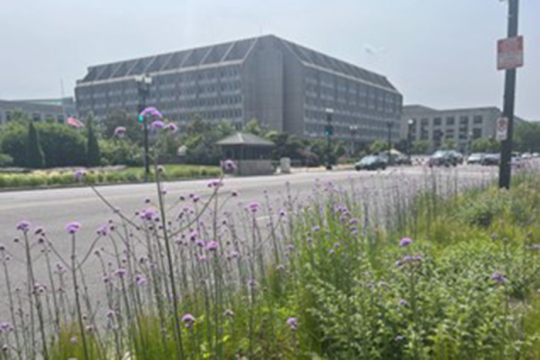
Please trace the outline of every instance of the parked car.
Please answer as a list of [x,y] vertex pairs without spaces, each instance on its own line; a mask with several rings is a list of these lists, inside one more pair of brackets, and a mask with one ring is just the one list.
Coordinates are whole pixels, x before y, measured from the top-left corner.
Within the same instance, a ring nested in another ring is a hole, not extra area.
[[524,162],[523,163],[523,158],[519,156],[512,156],[511,161],[511,166],[515,168],[519,169],[523,166]]
[[463,164],[464,160],[464,158],[463,154],[454,150],[450,150],[450,152],[457,160],[457,164]]
[[394,164],[399,165],[412,165],[412,162],[410,157],[404,154],[400,154],[396,156],[394,160]]
[[360,161],[355,164],[355,168],[357,171],[364,170],[376,170],[380,169],[385,170],[388,165],[388,158],[383,155],[370,155],[363,157]]
[[482,160],[481,164],[484,166],[498,166],[500,163],[500,154],[486,154]]
[[453,166],[457,166],[459,160],[457,156],[455,151],[447,151],[439,150],[433,154],[430,158],[428,162],[428,167],[441,166],[447,166],[445,167]]
[[467,159],[467,164],[471,165],[476,164],[481,164],[483,159],[485,155],[484,153],[472,153]]

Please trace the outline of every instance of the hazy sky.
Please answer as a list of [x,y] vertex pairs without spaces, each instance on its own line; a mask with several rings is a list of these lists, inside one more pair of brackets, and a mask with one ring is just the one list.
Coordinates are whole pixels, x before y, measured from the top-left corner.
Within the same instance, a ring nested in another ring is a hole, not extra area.
[[[502,106],[503,72],[496,72],[495,41],[505,36],[507,6],[496,0],[219,0],[1,0],[2,22],[0,28],[0,99],[59,97],[62,78],[66,95],[72,95],[76,80],[85,76],[87,66],[267,34],[273,34],[300,44],[386,75],[404,95],[406,104],[418,103],[437,108],[476,106]],[[525,66],[518,74],[517,115],[540,120],[540,0],[521,0],[520,32],[525,36]]]

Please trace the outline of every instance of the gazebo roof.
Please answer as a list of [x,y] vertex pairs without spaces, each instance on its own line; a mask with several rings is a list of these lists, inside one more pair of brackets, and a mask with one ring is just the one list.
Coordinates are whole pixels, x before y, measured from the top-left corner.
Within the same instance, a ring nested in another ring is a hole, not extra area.
[[273,142],[262,138],[253,134],[247,133],[238,132],[229,136],[217,142],[217,145],[224,146],[240,145],[249,146],[276,146]]

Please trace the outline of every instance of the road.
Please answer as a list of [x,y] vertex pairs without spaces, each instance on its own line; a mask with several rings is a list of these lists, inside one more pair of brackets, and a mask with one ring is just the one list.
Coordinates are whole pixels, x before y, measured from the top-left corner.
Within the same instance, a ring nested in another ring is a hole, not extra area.
[[[113,211],[102,202],[89,187],[11,192],[0,193],[0,241],[13,255],[15,259],[10,262],[11,275],[19,286],[23,286],[26,270],[22,261],[16,261],[24,258],[21,246],[12,241],[22,235],[16,229],[16,224],[23,219],[29,221],[33,227],[42,226],[61,254],[68,257],[70,246],[70,239],[65,230],[65,225],[76,220],[83,225],[77,240],[77,253],[86,253],[95,235],[96,230],[114,216]],[[365,189],[382,189],[386,186],[418,182],[427,177],[428,169],[420,167],[406,167],[408,168],[390,169],[383,172],[358,172],[352,171],[312,172],[244,178],[226,178],[222,192],[238,191],[239,197],[227,204],[225,211],[234,211],[242,207],[239,202],[246,204],[253,201],[264,202],[265,193],[278,204],[285,195],[287,184],[292,194],[300,199],[305,199],[309,196],[316,181],[331,182],[336,186],[342,186],[346,189],[351,182],[359,184]],[[132,214],[136,211],[146,208],[145,199],[156,199],[156,184],[132,184],[98,187],[101,194],[116,207],[120,208],[125,214]],[[198,195],[203,199],[209,196],[213,190],[207,186],[208,180],[165,182],[168,201],[175,201],[181,196]],[[453,170],[437,170],[443,176],[452,176],[459,172],[461,179],[484,179],[493,175],[493,170],[479,167],[463,167]],[[88,278],[89,288],[94,288],[101,281],[99,271],[95,271]],[[0,301],[4,302],[7,298],[3,275],[0,273]],[[39,260],[35,264],[38,274],[45,274],[44,262]],[[4,320],[7,310],[5,306],[0,306],[0,321]]]

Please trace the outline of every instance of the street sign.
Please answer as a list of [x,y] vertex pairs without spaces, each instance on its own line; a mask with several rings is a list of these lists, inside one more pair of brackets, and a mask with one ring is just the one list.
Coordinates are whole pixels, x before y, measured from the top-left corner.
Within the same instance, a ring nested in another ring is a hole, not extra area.
[[508,122],[509,124],[508,118],[504,117],[502,117],[497,120],[496,127],[496,137],[497,141],[503,141],[507,139],[508,133]]
[[497,66],[498,70],[509,70],[518,68],[523,66],[524,62],[524,55],[523,36],[516,36],[518,37],[513,37],[499,40],[497,46]]

